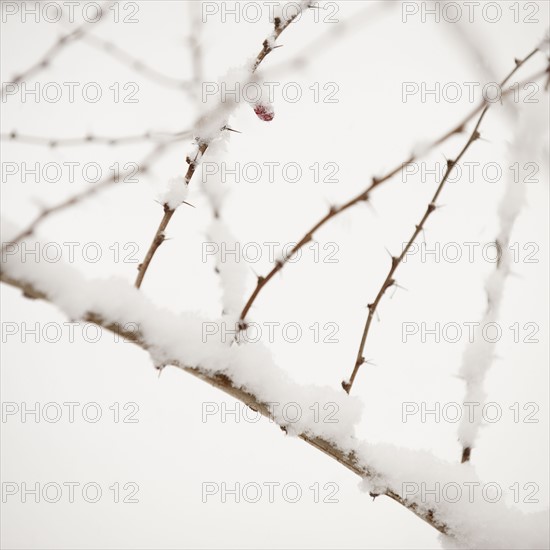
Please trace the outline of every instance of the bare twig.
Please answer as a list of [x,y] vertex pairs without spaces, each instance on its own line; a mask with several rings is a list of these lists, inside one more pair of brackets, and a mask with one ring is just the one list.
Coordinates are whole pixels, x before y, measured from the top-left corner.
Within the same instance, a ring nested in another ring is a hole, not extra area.
[[[16,243],[33,234],[37,228],[44,220],[50,216],[77,204],[124,179],[126,176],[135,174],[135,168],[121,173],[114,173],[97,184],[82,191],[55,205],[46,208],[22,231],[13,239],[9,243]],[[171,145],[184,138],[179,137],[170,141],[166,141],[156,145],[153,149],[142,161],[138,166],[138,171],[145,174],[150,168],[153,162]],[[1,247],[4,251],[7,242]]]
[[[61,52],[65,47],[86,36],[89,31],[92,27],[93,23],[85,22],[72,31],[60,36],[56,41],[45,53],[40,59],[24,71],[14,76],[11,81],[3,84],[0,94],[0,98],[3,98],[4,94],[9,86],[13,84],[17,84],[29,78],[29,77],[50,66],[52,62]],[[100,10],[108,9],[109,6],[113,4],[112,0],[101,5]]]
[[[373,318],[379,304],[386,291],[395,284],[394,276],[397,269],[400,264],[419,234],[421,233],[426,222],[429,217],[436,208],[437,201],[447,181],[452,170],[459,162],[466,152],[475,141],[480,138],[479,128],[486,114],[492,105],[488,102],[483,108],[474,128],[465,144],[459,153],[455,160],[448,160],[446,171],[433,196],[423,216],[417,225],[407,244],[403,249],[399,256],[392,256],[390,269],[373,302],[367,305],[369,311],[362,336],[354,367],[350,379],[342,382],[343,389],[349,394],[350,392],[360,367],[365,361],[363,354],[366,341]],[[514,68],[503,80],[500,84],[501,89],[519,68],[540,50],[536,48],[521,60],[516,59]]]
[[273,66],[269,70],[269,75],[273,76],[293,69],[300,70],[304,69],[313,59],[318,60],[323,50],[327,50],[333,47],[337,41],[343,38],[349,38],[354,32],[365,32],[366,27],[376,22],[379,17],[384,15],[397,8],[399,4],[395,2],[383,2],[369,4],[367,8],[363,9],[347,19],[335,22],[327,22],[328,29],[298,51],[290,60],[281,62]]
[[83,37],[83,41],[95,48],[106,53],[116,60],[142,75],[155,83],[173,88],[189,91],[192,84],[190,81],[181,79],[167,75],[148,65],[141,60],[131,55],[116,44],[112,42],[91,34],[88,34]]
[[112,146],[150,141],[157,142],[161,142],[168,139],[189,138],[193,135],[190,130],[184,130],[175,133],[165,132],[156,132],[148,131],[142,134],[126,136],[112,137],[100,136],[93,134],[89,134],[80,137],[58,138],[54,138],[21,134],[15,131],[8,133],[0,134],[0,140],[5,141],[13,141],[26,144],[45,146],[53,148],[57,147],[68,146],[88,145],[88,144]]
[[[308,230],[304,236],[297,242],[283,259],[277,261],[269,273],[265,276],[258,277],[256,286],[243,308],[239,318],[239,328],[243,331],[246,327],[246,317],[261,292],[269,282],[288,262],[296,253],[313,239],[315,233],[330,220],[354,206],[370,199],[370,193],[382,184],[388,181],[403,170],[403,168],[419,159],[421,155],[414,152],[408,159],[401,163],[381,177],[373,177],[369,186],[348,201],[338,206],[332,206],[327,214]],[[428,145],[423,151],[424,155],[454,135],[462,133],[466,124],[478,114],[487,103],[483,101],[455,126],[450,130]],[[548,69],[536,73],[525,82],[535,81],[547,74]],[[513,90],[504,90],[501,95],[505,98]]]

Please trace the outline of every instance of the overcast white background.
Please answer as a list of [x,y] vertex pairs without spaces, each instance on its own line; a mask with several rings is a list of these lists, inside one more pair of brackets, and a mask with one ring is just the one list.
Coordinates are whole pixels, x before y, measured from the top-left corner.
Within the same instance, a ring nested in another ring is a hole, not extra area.
[[[77,327],[75,343],[68,343],[68,333],[56,344],[3,334],[1,379],[3,403],[97,402],[104,417],[94,425],[78,415],[71,425],[66,415],[56,424],[13,416],[2,419],[2,482],[100,483],[104,495],[97,504],[84,503],[78,492],[74,503],[21,502],[20,494],[2,503],[2,547],[7,548],[441,548],[437,531],[388,498],[373,499],[359,489],[359,479],[340,465],[264,419],[254,423],[213,416],[202,422],[203,403],[245,408],[211,387],[175,369],[167,368],[159,378],[147,353],[104,332],[99,343],[85,343]],[[487,22],[479,11],[471,24],[464,13],[460,26],[412,16],[404,23],[399,2],[341,1],[335,19],[352,22],[341,33],[305,51],[307,65],[287,64],[336,24],[315,21],[311,10],[286,30],[260,69],[267,80],[299,83],[304,97],[293,104],[276,92],[273,122],[261,122],[247,104],[239,107],[229,123],[242,133],[229,136],[226,162],[298,162],[305,172],[300,182],[228,182],[229,195],[221,215],[242,243],[295,242],[335,203],[344,202],[366,187],[372,178],[403,162],[414,148],[452,128],[474,106],[465,94],[460,102],[402,100],[402,82],[484,82],[500,79],[541,40],[548,25],[547,2],[523,2],[538,7],[533,24],[515,20],[511,2],[498,2],[503,14],[497,23]],[[248,317],[255,322],[298,322],[304,330],[299,343],[285,342],[279,331],[271,347],[277,362],[299,382],[338,386],[352,371],[367,310],[388,271],[390,252],[399,253],[437,187],[432,175],[423,183],[419,174],[403,182],[399,175],[373,192],[371,205],[359,205],[327,224],[315,237],[320,244],[337,243],[336,263],[315,263],[307,246],[300,261],[286,267],[263,291]],[[375,364],[362,366],[353,390],[366,405],[358,437],[429,451],[446,460],[460,461],[456,423],[402,419],[402,402],[462,402],[465,386],[457,376],[466,342],[402,341],[402,322],[478,322],[485,308],[484,281],[495,265],[483,259],[479,247],[471,264],[466,258],[454,263],[412,256],[397,274],[402,289],[386,294],[367,342],[366,357]],[[507,285],[500,321],[504,332],[486,385],[489,399],[502,406],[503,420],[483,428],[471,460],[482,479],[503,485],[538,483],[538,504],[514,504],[529,513],[548,508],[548,181],[547,132],[530,158],[540,166],[536,183],[527,183],[527,200],[511,242],[537,244],[536,263],[516,262]],[[116,137],[152,131],[174,132],[191,128],[197,109],[186,93],[158,84],[82,40],[71,45],[28,83],[98,82],[104,95],[98,103],[87,103],[78,92],[72,104],[65,95],[57,104],[14,95],[2,102],[2,131],[58,138],[92,134]],[[76,265],[90,276],[116,276],[133,282],[138,264],[113,261],[112,244],[136,243],[141,261],[163,212],[155,200],[168,179],[183,174],[191,139],[174,145],[138,183],[122,183],[45,222],[37,232],[44,242],[99,242],[104,256],[96,264],[84,261],[77,247]],[[178,209],[141,289],[158,304],[177,311],[196,311],[213,318],[220,314],[220,288],[212,262],[202,262],[202,248],[211,212],[196,177],[188,200],[195,206]],[[500,182],[464,179],[446,187],[419,243],[492,242],[498,230],[496,210],[509,170],[508,147],[514,136],[512,110],[495,105],[481,127],[482,138],[467,153],[465,161],[500,164],[506,169]],[[37,183],[5,174],[6,163],[99,162],[106,175],[112,163],[140,162],[153,145],[92,145],[50,148],[3,139],[2,216],[23,227],[38,211],[37,203],[54,204],[89,185],[77,177],[75,182]],[[189,2],[138,2],[137,24],[113,23],[112,13],[92,30],[163,73],[185,80],[192,76],[188,39],[193,29]],[[200,26],[205,81],[213,81],[257,54],[271,29],[266,8],[257,23],[213,16]],[[13,16],[2,22],[2,82],[33,64],[68,26]],[[299,503],[287,503],[276,490],[275,502],[221,502],[220,495],[202,501],[202,483],[297,482],[304,491]],[[19,291],[2,286],[2,322],[31,324],[68,321],[52,306],[24,299]],[[461,134],[435,149],[426,160],[430,169],[457,154],[467,137]],[[548,118],[547,99],[541,85],[534,104],[516,103],[517,116]],[[337,162],[339,183],[314,183],[309,165]],[[509,327],[514,323],[537,323],[539,343],[515,343]],[[109,485],[137,483],[139,504],[114,503]],[[314,343],[310,325],[337,323],[339,343]],[[115,103],[109,85],[137,82],[137,103]],[[510,405],[536,402],[538,423],[514,423]],[[309,486],[337,483],[337,503],[315,503]],[[112,404],[137,403],[137,423],[113,422]],[[310,85],[337,84],[337,103],[314,102]],[[248,294],[270,267],[267,247],[261,259],[249,267]],[[545,67],[541,53],[518,73],[514,83]],[[492,74],[480,64],[471,46],[481,54]]]

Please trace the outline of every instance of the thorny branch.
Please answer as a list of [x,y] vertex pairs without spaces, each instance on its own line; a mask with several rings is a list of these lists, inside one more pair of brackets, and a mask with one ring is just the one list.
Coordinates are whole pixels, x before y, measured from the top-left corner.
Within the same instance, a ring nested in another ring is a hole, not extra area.
[[[394,276],[400,264],[419,234],[421,233],[428,218],[436,209],[436,204],[453,168],[457,165],[471,145],[480,138],[479,128],[486,114],[492,105],[488,102],[483,108],[475,126],[468,139],[455,160],[448,160],[445,173],[434,194],[425,212],[406,245],[399,256],[392,256],[390,269],[373,302],[367,305],[369,311],[362,336],[354,367],[350,379],[342,382],[343,389],[349,394],[361,365],[366,362],[363,354],[368,334],[377,308],[386,291],[396,284]],[[521,60],[515,59],[515,66],[499,85],[501,89],[515,73],[518,69],[539,51],[538,47]]]
[[[256,286],[243,308],[239,317],[239,330],[246,330],[246,317],[261,292],[269,282],[288,262],[296,253],[313,239],[315,233],[323,226],[332,219],[356,205],[369,200],[371,192],[382,184],[390,180],[409,164],[413,163],[419,159],[421,155],[413,153],[409,158],[382,176],[373,178],[369,186],[351,199],[339,206],[332,206],[327,214],[308,230],[304,236],[296,243],[283,259],[278,260],[267,275],[258,277]],[[487,103],[483,101],[474,109],[458,124],[426,147],[424,153],[427,153],[456,134],[461,134],[464,130],[465,125],[479,113]],[[548,73],[548,68],[535,74],[525,82],[535,81]],[[509,95],[513,90],[506,90],[501,92],[503,97]]]
[[[140,288],[146,273],[156,252],[165,239],[165,231],[176,210],[165,204],[163,206],[164,212],[163,216],[154,236],[150,246],[143,261],[138,267],[138,274],[135,283],[136,288]],[[261,49],[253,63],[251,72],[255,73],[257,69],[270,52],[271,53],[276,47],[274,44],[283,31],[299,16],[300,12],[298,9],[296,13],[284,21],[278,18],[274,19],[274,29],[271,34],[269,39],[265,40]],[[198,164],[206,152],[209,146],[209,141],[198,137],[196,140],[199,148],[197,156],[193,159],[188,158],[189,167],[184,178],[185,185],[189,185]],[[225,125],[220,132],[228,129]]]

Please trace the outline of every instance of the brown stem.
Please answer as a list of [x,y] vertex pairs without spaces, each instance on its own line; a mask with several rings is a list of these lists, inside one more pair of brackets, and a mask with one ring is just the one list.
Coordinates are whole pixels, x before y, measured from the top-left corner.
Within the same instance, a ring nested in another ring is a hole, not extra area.
[[[436,208],[437,201],[446,183],[453,168],[461,159],[466,152],[475,141],[480,138],[479,129],[480,125],[491,106],[489,103],[484,106],[475,126],[468,139],[455,160],[448,160],[446,170],[444,176],[438,186],[420,221],[415,227],[415,229],[407,244],[398,257],[392,256],[390,269],[373,302],[367,305],[369,311],[363,332],[359,348],[353,370],[349,381],[342,381],[342,388],[349,394],[350,392],[360,367],[366,361],[363,355],[366,342],[374,315],[380,302],[386,291],[395,284],[394,274],[417,237],[423,229],[426,222],[429,217]],[[501,89],[521,66],[537,53],[538,48],[536,48],[522,60],[516,59],[514,68],[503,80],[500,84]]]

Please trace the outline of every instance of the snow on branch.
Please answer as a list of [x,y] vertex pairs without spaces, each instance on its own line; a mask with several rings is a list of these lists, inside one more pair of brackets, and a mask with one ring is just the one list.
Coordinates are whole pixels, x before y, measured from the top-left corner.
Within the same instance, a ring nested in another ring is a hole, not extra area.
[[[499,232],[495,240],[498,256],[496,266],[487,279],[485,285],[487,300],[486,309],[481,320],[481,326],[497,321],[503,300],[506,281],[510,275],[513,262],[509,248],[510,240],[516,221],[526,203],[526,191],[524,182],[515,181],[510,175],[498,208]],[[465,403],[486,403],[486,396],[483,385],[488,372],[493,364],[496,342],[480,337],[481,330],[478,326],[474,337],[465,350],[459,372],[466,385]],[[514,140],[509,148],[510,163],[518,162],[523,163],[531,159],[532,152],[537,150],[541,136],[545,130],[543,117],[535,110],[531,110],[515,120]],[[482,419],[478,411],[474,411],[473,418],[462,419],[458,427],[458,434],[462,449],[461,463],[470,460],[471,452],[481,429]]]
[[[375,497],[384,495],[396,501],[442,533],[442,541],[448,548],[546,548],[548,542],[547,511],[526,515],[500,502],[488,502],[484,499],[450,501],[420,488],[453,483],[470,489],[481,485],[471,465],[445,462],[426,452],[410,450],[384,444],[369,444],[355,439],[354,428],[361,416],[362,406],[360,401],[332,388],[298,384],[275,364],[269,351],[261,344],[228,347],[217,341],[202,343],[201,332],[205,319],[190,313],[177,314],[156,305],[134,287],[119,279],[85,279],[74,267],[61,263],[47,263],[23,262],[14,255],[4,266],[0,275],[3,283],[21,290],[27,298],[45,300],[52,303],[71,319],[96,324],[139,346],[149,353],[157,368],[172,365],[191,374],[237,399],[277,423],[286,434],[297,437],[329,456],[362,478],[362,487]],[[338,423],[318,423],[309,406],[322,402],[330,402],[338,405]],[[289,423],[275,404],[289,401],[297,402],[305,413],[296,423]],[[9,236],[17,231],[5,221],[2,230]]]

